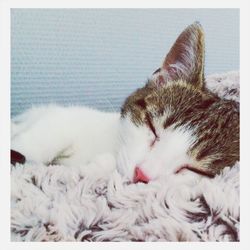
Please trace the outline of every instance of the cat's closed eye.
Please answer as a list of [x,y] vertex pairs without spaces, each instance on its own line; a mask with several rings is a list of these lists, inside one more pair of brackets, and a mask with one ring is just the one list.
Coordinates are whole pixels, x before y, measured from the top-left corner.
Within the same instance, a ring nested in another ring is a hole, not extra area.
[[155,143],[155,142],[159,140],[159,137],[154,126],[151,118],[149,114],[147,112],[146,117],[146,123],[149,128],[153,134],[154,135],[154,139],[151,141],[150,146],[151,147],[153,147]]

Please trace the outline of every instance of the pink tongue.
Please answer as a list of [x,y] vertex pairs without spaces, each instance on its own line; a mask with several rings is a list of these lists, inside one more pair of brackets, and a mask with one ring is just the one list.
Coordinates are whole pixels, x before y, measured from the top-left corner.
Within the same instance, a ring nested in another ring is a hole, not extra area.
[[149,178],[145,175],[139,167],[136,167],[135,170],[134,181],[135,183],[140,182],[148,183],[149,182]]

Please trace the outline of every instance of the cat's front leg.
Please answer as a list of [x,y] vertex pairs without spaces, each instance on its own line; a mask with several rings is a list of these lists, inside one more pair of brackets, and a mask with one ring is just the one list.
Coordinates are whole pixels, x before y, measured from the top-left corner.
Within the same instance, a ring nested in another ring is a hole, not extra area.
[[107,180],[108,179],[109,179],[112,174],[116,169],[116,160],[114,155],[110,153],[105,153],[98,155],[95,157],[93,159],[90,163],[86,164],[80,166],[80,171],[83,176],[87,176],[91,178],[94,178],[99,179],[99,178]]

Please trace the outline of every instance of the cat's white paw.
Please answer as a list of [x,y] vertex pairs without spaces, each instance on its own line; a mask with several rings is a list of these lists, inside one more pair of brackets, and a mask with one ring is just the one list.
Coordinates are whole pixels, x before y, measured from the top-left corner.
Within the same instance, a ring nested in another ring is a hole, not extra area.
[[96,179],[102,178],[106,179],[107,178],[115,171],[116,167],[116,160],[114,156],[110,153],[103,153],[105,154],[101,154],[95,157],[91,162],[80,167],[80,171],[82,175],[87,176],[91,178],[98,178]]

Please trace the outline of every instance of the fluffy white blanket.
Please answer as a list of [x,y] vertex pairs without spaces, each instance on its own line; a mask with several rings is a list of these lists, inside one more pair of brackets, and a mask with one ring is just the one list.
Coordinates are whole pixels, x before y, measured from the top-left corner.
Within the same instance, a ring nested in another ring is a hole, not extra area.
[[[108,179],[99,177],[91,178],[85,174],[81,168],[71,168],[60,165],[55,166],[33,165],[28,164],[12,166],[11,173],[11,225],[12,241],[239,241],[239,220],[240,216],[239,203],[239,162],[231,168],[225,168],[221,174],[212,179],[204,177],[198,179],[191,176],[180,175],[170,176],[164,180],[151,182],[147,184],[140,183],[136,184],[129,183],[115,170]],[[224,74],[207,77],[208,87],[223,97],[239,101],[239,75],[236,71]],[[103,168],[111,161],[100,160],[91,164],[98,164]]]

